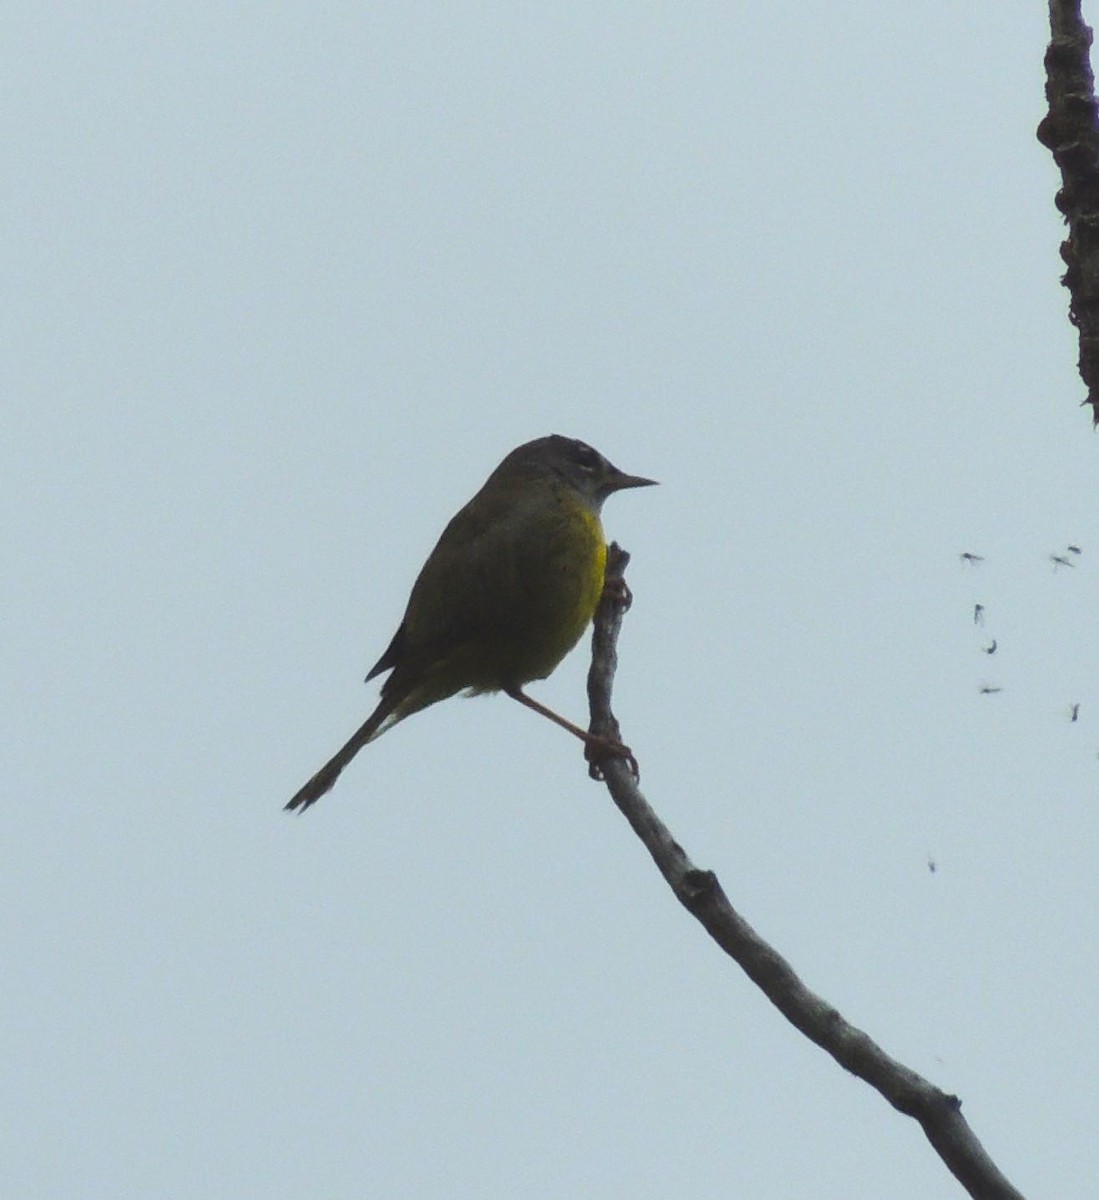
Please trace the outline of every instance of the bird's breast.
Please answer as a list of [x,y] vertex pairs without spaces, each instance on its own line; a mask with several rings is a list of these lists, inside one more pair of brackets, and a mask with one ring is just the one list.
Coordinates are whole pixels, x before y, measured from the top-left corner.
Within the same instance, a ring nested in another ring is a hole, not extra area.
[[547,677],[579,640],[592,618],[603,590],[606,555],[605,539],[599,516],[586,507],[566,500],[556,506],[551,519],[537,524],[519,549],[512,595],[517,599],[514,611],[508,615],[514,638],[510,650],[519,683]]

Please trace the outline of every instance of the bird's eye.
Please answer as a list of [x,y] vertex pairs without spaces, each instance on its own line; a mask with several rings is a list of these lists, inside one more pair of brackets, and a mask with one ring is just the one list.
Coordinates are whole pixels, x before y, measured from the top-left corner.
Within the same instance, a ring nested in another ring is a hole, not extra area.
[[598,452],[584,443],[577,441],[574,446],[574,456],[576,464],[584,470],[590,472],[596,472],[601,466],[601,457]]

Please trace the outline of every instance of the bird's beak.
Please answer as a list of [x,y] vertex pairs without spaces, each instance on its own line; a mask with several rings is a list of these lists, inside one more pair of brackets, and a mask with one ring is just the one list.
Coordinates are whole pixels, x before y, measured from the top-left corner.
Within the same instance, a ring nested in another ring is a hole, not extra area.
[[625,489],[657,485],[657,481],[625,473],[614,467],[606,481],[606,485],[609,492]]

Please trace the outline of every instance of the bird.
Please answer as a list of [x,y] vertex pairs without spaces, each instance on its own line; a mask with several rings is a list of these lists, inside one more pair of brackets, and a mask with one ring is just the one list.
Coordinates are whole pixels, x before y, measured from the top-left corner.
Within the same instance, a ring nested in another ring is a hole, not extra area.
[[974,605],[973,614],[973,621],[975,625],[983,625],[984,621],[984,614],[985,610],[983,604],[978,603]]
[[984,557],[972,552],[964,552],[958,555],[963,564],[975,565],[984,561]]
[[524,685],[548,677],[580,638],[592,618],[604,589],[607,548],[601,521],[602,504],[613,492],[656,485],[654,480],[625,473],[585,442],[557,434],[524,443],[506,455],[477,493],[449,522],[415,580],[402,620],[388,646],[366,676],[367,682],[387,672],[375,710],[335,755],[284,805],[287,811],[305,811],[332,788],[343,770],[363,747],[411,715],[463,691],[469,695],[502,692],[572,732],[595,751],[633,758],[617,741],[586,732],[526,695]]
[[981,649],[987,655],[995,654],[998,647],[998,642],[994,637],[988,646],[982,646]]

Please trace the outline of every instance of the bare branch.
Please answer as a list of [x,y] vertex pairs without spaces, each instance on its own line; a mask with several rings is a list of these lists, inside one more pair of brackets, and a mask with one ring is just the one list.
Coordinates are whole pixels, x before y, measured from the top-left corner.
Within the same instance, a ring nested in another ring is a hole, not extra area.
[[1050,150],[1061,173],[1062,186],[1055,200],[1070,229],[1060,250],[1067,269],[1061,281],[1070,293],[1070,319],[1079,329],[1079,371],[1088,391],[1086,402],[1093,408],[1093,423],[1099,424],[1099,131],[1093,75],[1089,60],[1093,32],[1083,21],[1080,0],[1049,0],[1051,39],[1045,55],[1046,91],[1049,111],[1038,126],[1037,138]]
[[[951,1172],[976,1200],[1024,1200],[991,1160],[961,1114],[961,1102],[886,1054],[867,1034],[847,1022],[834,1007],[803,984],[787,961],[765,942],[732,907],[714,872],[696,867],[641,793],[627,763],[611,759],[603,764],[603,773],[612,798],[643,843],[678,899],[793,1025],[832,1056],[840,1065],[872,1086],[896,1109],[916,1119]],[[593,659],[588,679],[593,731],[619,737],[619,727],[610,709],[611,691],[617,663],[616,643],[630,598],[623,579],[621,587],[608,585],[596,614],[593,638]],[[630,557],[613,543],[608,556],[607,578],[611,582],[619,579]]]

